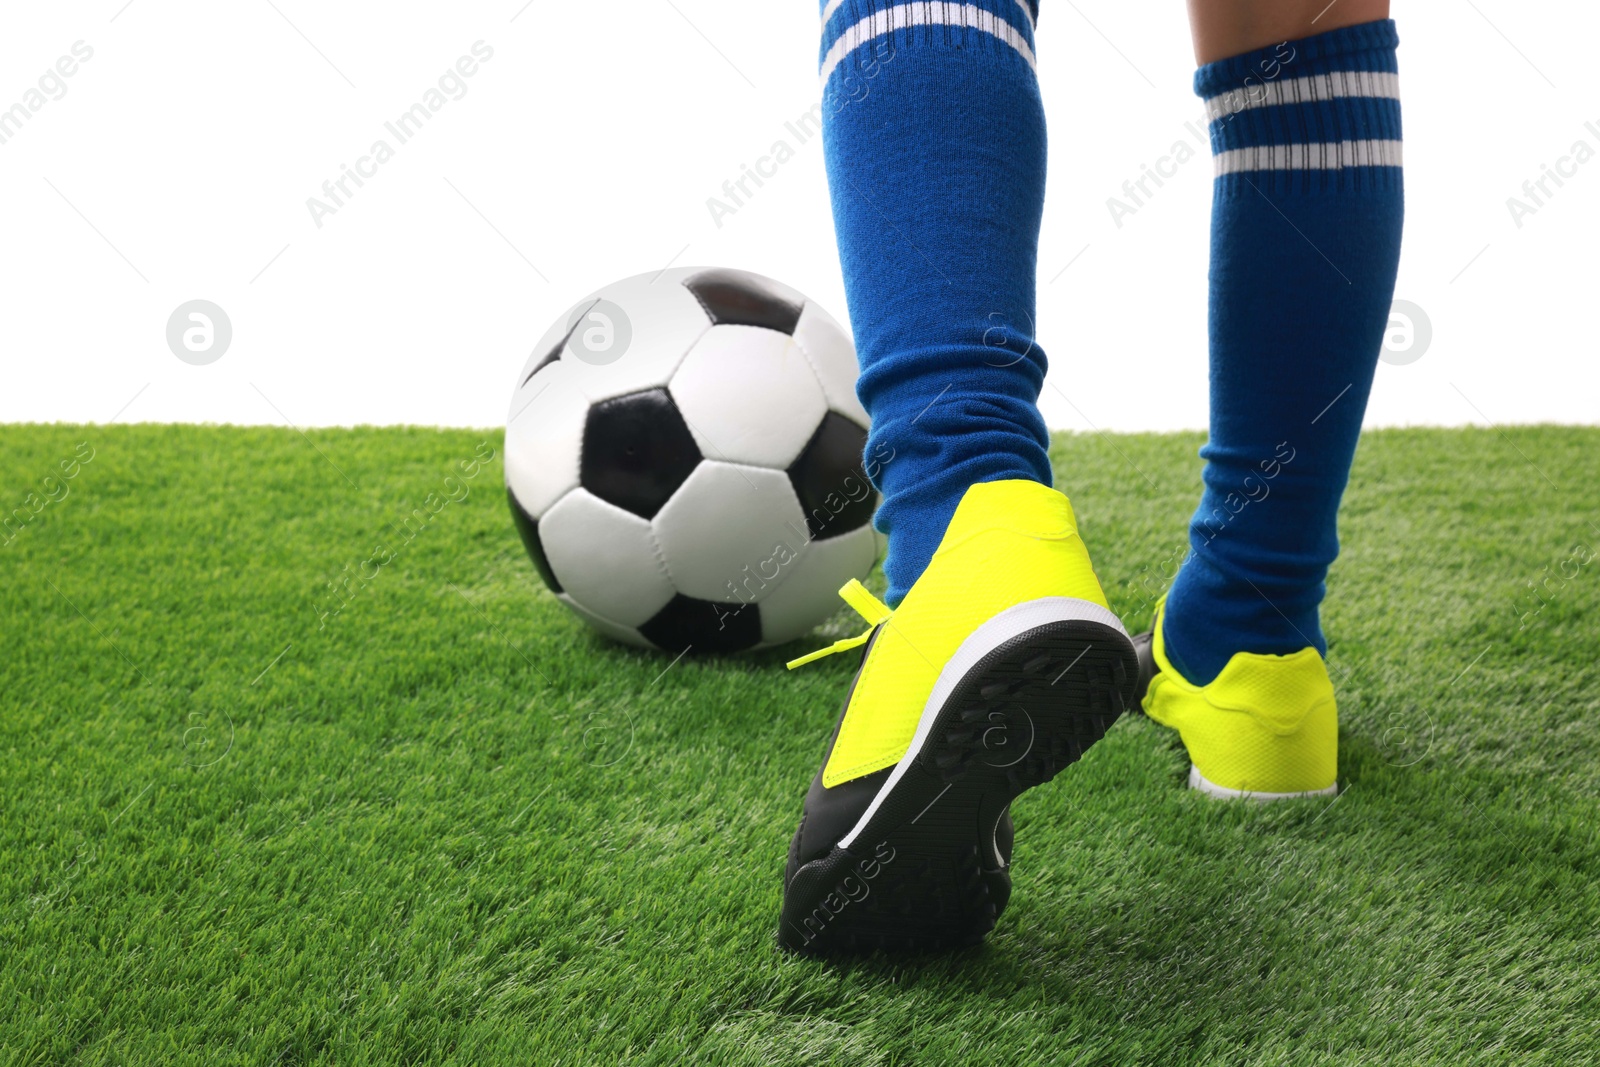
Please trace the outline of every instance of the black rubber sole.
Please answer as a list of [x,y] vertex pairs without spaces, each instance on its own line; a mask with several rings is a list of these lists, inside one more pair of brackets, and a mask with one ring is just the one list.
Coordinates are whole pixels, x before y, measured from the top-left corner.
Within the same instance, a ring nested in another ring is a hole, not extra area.
[[1143,715],[1143,700],[1154,677],[1158,671],[1153,656],[1153,633],[1149,631],[1133,636],[1132,641],[1136,653],[1138,666],[1138,678],[1133,697],[1128,710],[1132,713]]
[[782,948],[807,953],[938,950],[975,944],[992,928],[1007,903],[1011,890],[1008,864],[996,854],[995,835],[999,819],[1018,794],[1047,781],[1081,757],[1132,703],[1138,668],[1134,650],[1124,633],[1100,623],[1077,620],[1044,625],[1015,636],[983,657],[951,692],[913,761],[848,848],[839,848],[799,868],[786,888],[778,938]]

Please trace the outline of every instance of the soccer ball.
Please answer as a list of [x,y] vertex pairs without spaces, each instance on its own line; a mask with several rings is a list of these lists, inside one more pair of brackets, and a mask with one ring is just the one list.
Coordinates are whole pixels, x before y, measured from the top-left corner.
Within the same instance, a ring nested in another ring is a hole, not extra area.
[[869,418],[855,397],[856,361],[848,334],[825,311],[796,291],[757,274],[718,268],[679,268],[628,278],[588,295],[550,327],[523,368],[512,399],[505,441],[505,469],[511,514],[545,584],[587,624],[617,640],[670,652],[728,652],[780,644],[804,634],[835,611],[839,586],[870,571],[877,548],[870,522],[876,501],[863,455]]

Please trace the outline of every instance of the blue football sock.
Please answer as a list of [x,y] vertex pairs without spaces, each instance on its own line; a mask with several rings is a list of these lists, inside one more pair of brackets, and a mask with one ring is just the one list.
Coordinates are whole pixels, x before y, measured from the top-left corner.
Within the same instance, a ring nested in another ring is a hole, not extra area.
[[1211,682],[1237,651],[1286,655],[1310,645],[1327,654],[1318,611],[1328,567],[1337,555],[1336,516],[1350,468],[1389,312],[1398,265],[1403,209],[1395,23],[1385,20],[1343,28],[1206,65],[1195,75],[1196,92],[1206,100],[1215,165],[1210,284],[1210,436],[1203,450],[1205,493],[1189,527],[1191,551],[1170,589],[1162,625],[1167,651],[1176,670],[1195,685]]
[[968,0],[964,3],[895,4],[890,0],[825,0],[821,52],[826,163],[849,310],[861,371],[857,394],[873,420],[866,455],[873,457],[882,500],[875,522],[888,536],[888,601],[895,605],[925,568],[965,490],[976,482],[1022,478],[1049,484],[1048,433],[1036,405],[1047,364],[1034,338],[1036,255],[1045,184],[1045,127],[1034,67],[1032,0]]

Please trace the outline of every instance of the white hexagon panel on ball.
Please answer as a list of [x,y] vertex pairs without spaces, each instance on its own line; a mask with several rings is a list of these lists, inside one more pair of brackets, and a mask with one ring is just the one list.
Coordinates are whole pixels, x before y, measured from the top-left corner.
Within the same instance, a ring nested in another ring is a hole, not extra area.
[[646,622],[672,598],[674,589],[659,561],[650,522],[578,488],[565,495],[539,522],[539,535],[549,564],[567,597],[598,615],[621,626],[635,627]]
[[759,601],[762,592],[776,581],[781,564],[768,561],[800,552],[806,540],[806,521],[787,474],[781,471],[735,465],[707,459],[700,464],[651,522],[672,586],[687,596],[710,601]]
[[827,399],[806,355],[790,335],[762,327],[717,324],[698,339],[674,375],[668,387],[704,456],[730,462],[784,469],[799,455],[828,409]]

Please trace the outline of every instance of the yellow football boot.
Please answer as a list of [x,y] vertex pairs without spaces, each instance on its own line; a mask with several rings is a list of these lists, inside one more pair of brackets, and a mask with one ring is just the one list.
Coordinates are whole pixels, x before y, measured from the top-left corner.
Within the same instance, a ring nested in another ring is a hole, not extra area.
[[1190,786],[1214,797],[1265,800],[1332,794],[1337,792],[1337,712],[1334,691],[1323,658],[1310,646],[1287,656],[1236,652],[1215,680],[1201,687],[1189,683],[1173,668],[1165,652],[1162,628],[1165,599],[1158,606],[1152,632],[1136,638],[1141,664],[1142,707],[1150,719],[1177,730],[1191,758]]
[[975,484],[967,490],[925,572],[892,612],[855,581],[840,594],[871,625],[869,632],[790,663],[792,667],[847,648],[863,647],[861,659],[790,847],[779,939],[784,948],[810,952],[888,948],[929,949],[977,942],[993,925],[1009,898],[1010,802],[1078,759],[1132,703],[1138,667],[1130,637],[1106,603],[1066,496],[1033,481],[1014,480]]

